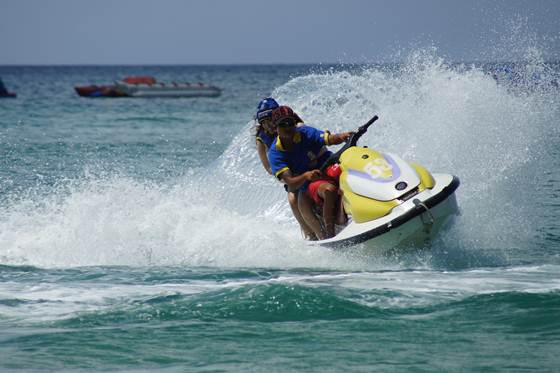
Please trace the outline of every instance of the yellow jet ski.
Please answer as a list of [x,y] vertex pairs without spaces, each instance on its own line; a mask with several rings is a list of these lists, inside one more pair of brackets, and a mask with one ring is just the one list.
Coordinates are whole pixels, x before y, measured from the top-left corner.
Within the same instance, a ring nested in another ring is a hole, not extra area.
[[363,243],[372,248],[381,249],[393,248],[404,245],[416,245],[421,244],[432,238],[459,212],[455,192],[460,183],[458,177],[448,174],[431,173],[419,164],[405,161],[396,154],[380,152],[366,147],[357,146],[357,141],[379,117],[375,116],[347,140],[346,144],[326,161],[320,171],[335,163],[339,163],[341,171],[339,182],[344,208],[349,218],[349,223],[332,238],[316,241],[310,241],[309,245],[318,245],[330,247],[344,247]]

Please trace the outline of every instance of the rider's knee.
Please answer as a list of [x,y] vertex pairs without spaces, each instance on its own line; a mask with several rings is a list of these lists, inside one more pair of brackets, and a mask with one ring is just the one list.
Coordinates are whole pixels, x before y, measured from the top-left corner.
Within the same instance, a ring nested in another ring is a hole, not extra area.
[[333,185],[330,184],[326,186],[324,191],[323,192],[325,199],[330,198],[334,198],[338,196],[338,188],[337,188]]
[[297,206],[298,204],[298,199],[296,194],[294,193],[288,193],[288,201],[291,206]]

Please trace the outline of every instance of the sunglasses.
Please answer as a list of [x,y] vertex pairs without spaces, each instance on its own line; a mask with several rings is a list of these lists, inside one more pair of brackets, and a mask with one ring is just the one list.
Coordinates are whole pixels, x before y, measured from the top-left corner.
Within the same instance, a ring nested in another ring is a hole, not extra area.
[[296,125],[296,121],[292,118],[286,118],[277,122],[276,125],[278,127],[284,128],[288,127],[292,127]]
[[261,125],[273,126],[272,120],[271,118],[262,118],[256,121]]

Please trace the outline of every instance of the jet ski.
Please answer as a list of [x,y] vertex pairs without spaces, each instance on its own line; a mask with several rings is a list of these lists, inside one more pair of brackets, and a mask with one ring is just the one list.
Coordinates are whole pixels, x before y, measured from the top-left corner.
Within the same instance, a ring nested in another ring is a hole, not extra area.
[[363,244],[374,249],[389,249],[402,246],[413,246],[420,245],[434,237],[455,215],[459,214],[455,193],[460,183],[459,178],[450,174],[431,173],[418,163],[407,162],[395,154],[378,151],[357,145],[359,139],[379,117],[375,116],[349,137],[344,146],[330,157],[321,168],[323,172],[328,166],[338,163],[342,172],[339,179],[339,187],[342,194],[342,203],[350,221],[333,238],[316,241],[308,241],[309,245],[338,248]]

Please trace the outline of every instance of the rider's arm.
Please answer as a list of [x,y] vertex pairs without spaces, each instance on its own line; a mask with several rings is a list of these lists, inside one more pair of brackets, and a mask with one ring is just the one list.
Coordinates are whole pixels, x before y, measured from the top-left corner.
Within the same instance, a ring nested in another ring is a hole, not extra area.
[[257,139],[256,144],[257,151],[261,162],[263,166],[268,173],[272,175],[273,174],[270,166],[267,154],[267,149],[263,142],[261,140]]
[[294,191],[300,188],[305,182],[309,181],[313,181],[321,177],[321,172],[317,169],[309,171],[297,176],[293,176],[289,169],[282,172],[278,177],[288,185],[289,190]]
[[344,133],[333,134],[329,134],[327,138],[326,139],[327,144],[325,145],[335,145],[340,144],[344,142],[351,136],[352,132],[342,132]]
[[305,132],[305,135],[310,138],[312,142],[319,146],[326,145],[335,145],[340,144],[347,140],[351,136],[352,132],[345,132],[336,134],[332,134],[327,130],[323,131],[316,129],[312,127],[301,127],[300,132]]

